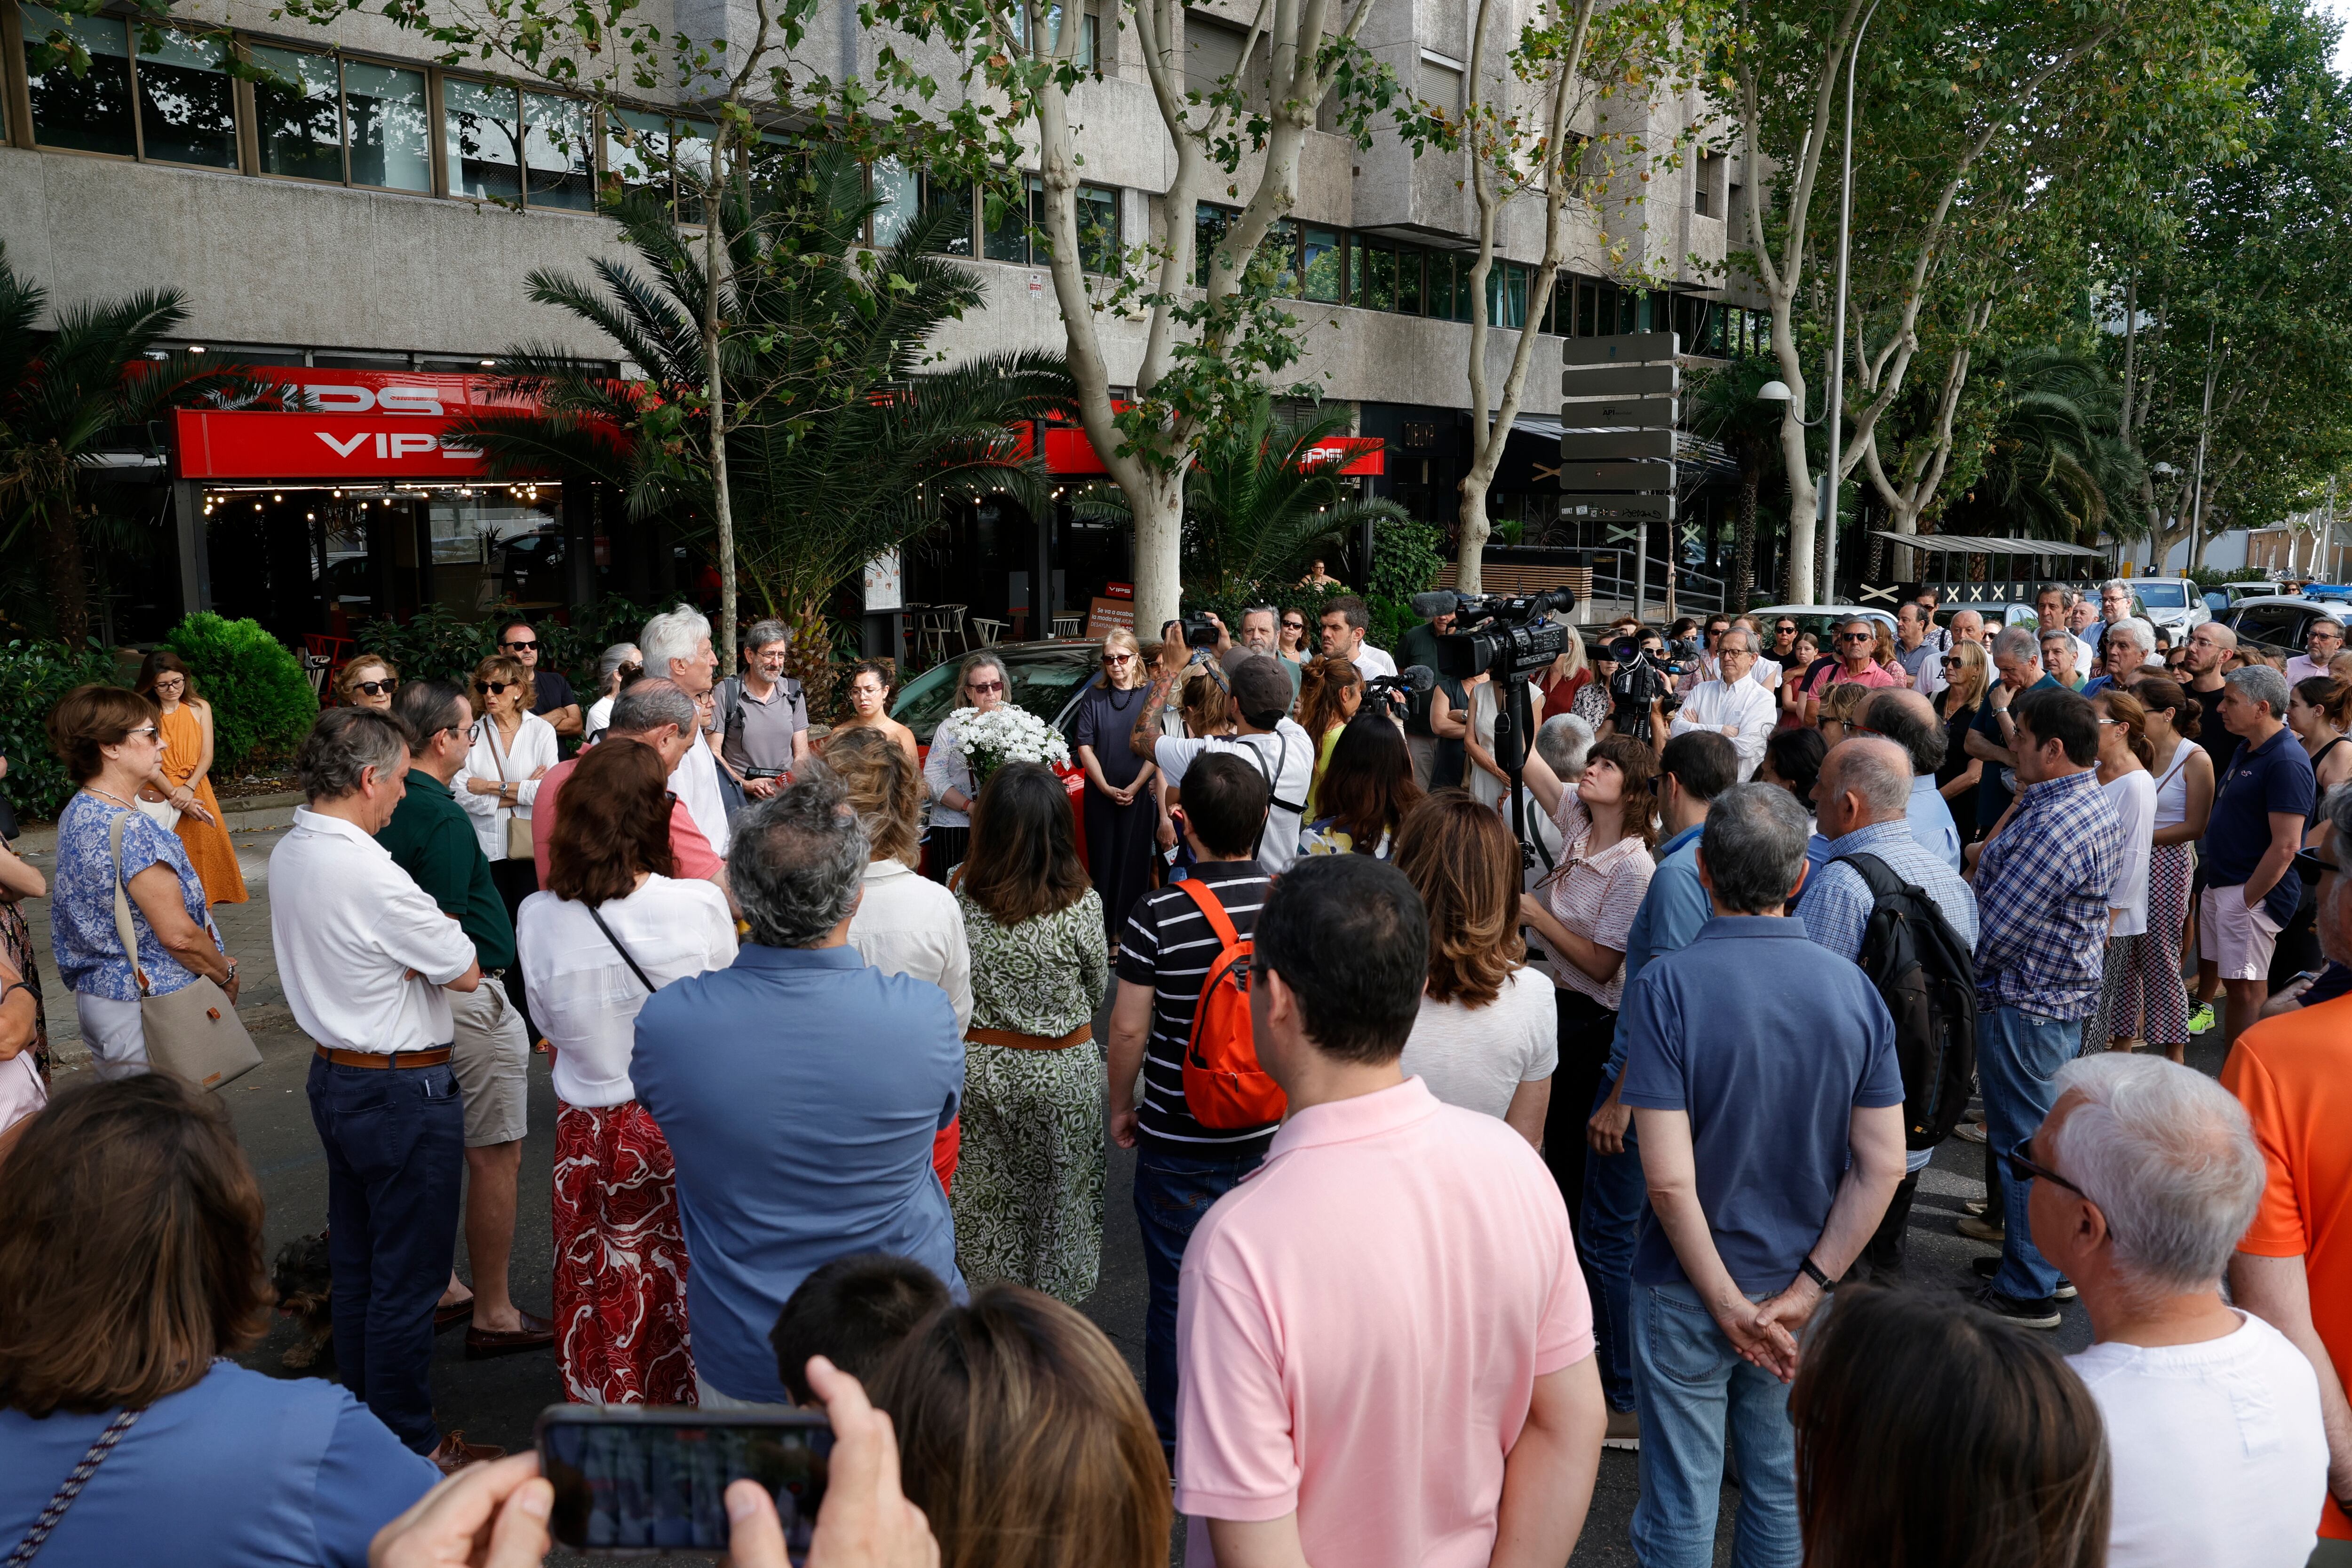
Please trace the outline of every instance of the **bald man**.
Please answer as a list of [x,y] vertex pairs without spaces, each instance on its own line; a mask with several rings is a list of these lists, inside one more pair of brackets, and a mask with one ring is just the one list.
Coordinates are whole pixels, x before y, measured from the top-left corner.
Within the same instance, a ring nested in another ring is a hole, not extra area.
[[2190,674],[2188,689],[2202,706],[2205,719],[2198,739],[2211,758],[2216,780],[2225,777],[2242,742],[2218,721],[2218,708],[2229,667],[2228,655],[2237,650],[2239,639],[2232,629],[2217,622],[2208,622],[2193,629],[2184,648],[2183,665]]

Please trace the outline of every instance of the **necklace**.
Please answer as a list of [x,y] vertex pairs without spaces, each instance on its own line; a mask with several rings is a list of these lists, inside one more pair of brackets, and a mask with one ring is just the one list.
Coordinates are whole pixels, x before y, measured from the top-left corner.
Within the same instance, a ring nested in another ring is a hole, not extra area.
[[1135,694],[1142,689],[1142,687],[1106,688],[1108,703],[1114,712],[1122,715],[1131,706]]
[[94,785],[85,784],[82,788],[88,792],[114,803],[129,810],[138,810],[133,803],[98,788]]

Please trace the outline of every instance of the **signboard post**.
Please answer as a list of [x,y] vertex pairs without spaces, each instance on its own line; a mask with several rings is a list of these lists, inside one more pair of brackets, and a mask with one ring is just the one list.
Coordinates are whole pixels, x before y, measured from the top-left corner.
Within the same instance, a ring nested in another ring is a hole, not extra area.
[[[1673,523],[1675,516],[1675,431],[1679,411],[1678,335],[1671,331],[1569,340],[1562,343],[1560,515],[1601,522],[1633,524],[1636,559],[1634,614],[1641,617],[1646,611],[1647,528],[1652,522]],[[1673,564],[1669,559],[1666,591],[1670,614],[1674,600]]]

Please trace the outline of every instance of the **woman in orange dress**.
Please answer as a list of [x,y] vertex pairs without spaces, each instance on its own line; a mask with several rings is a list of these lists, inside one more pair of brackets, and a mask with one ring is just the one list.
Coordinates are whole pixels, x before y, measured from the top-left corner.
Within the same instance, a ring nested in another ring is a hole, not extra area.
[[161,772],[173,787],[166,800],[181,810],[175,829],[203,884],[207,902],[214,905],[247,902],[248,894],[208,775],[215,759],[214,725],[210,706],[194,693],[192,674],[177,654],[159,649],[145,658],[135,688],[160,709],[159,732],[164,747]]

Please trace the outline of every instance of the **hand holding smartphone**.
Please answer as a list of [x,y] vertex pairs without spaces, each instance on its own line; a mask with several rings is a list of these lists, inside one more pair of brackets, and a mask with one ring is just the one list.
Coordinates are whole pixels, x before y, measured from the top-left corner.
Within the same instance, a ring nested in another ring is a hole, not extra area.
[[704,1412],[691,1407],[564,1405],[545,1409],[537,1424],[536,1441],[543,1474],[555,1490],[550,1528],[558,1542],[593,1555],[727,1551],[730,1534],[726,1492],[738,1480],[750,1480],[772,1500],[791,1562],[805,1562],[826,1488],[835,1436],[824,1414],[782,1406],[754,1411]]

